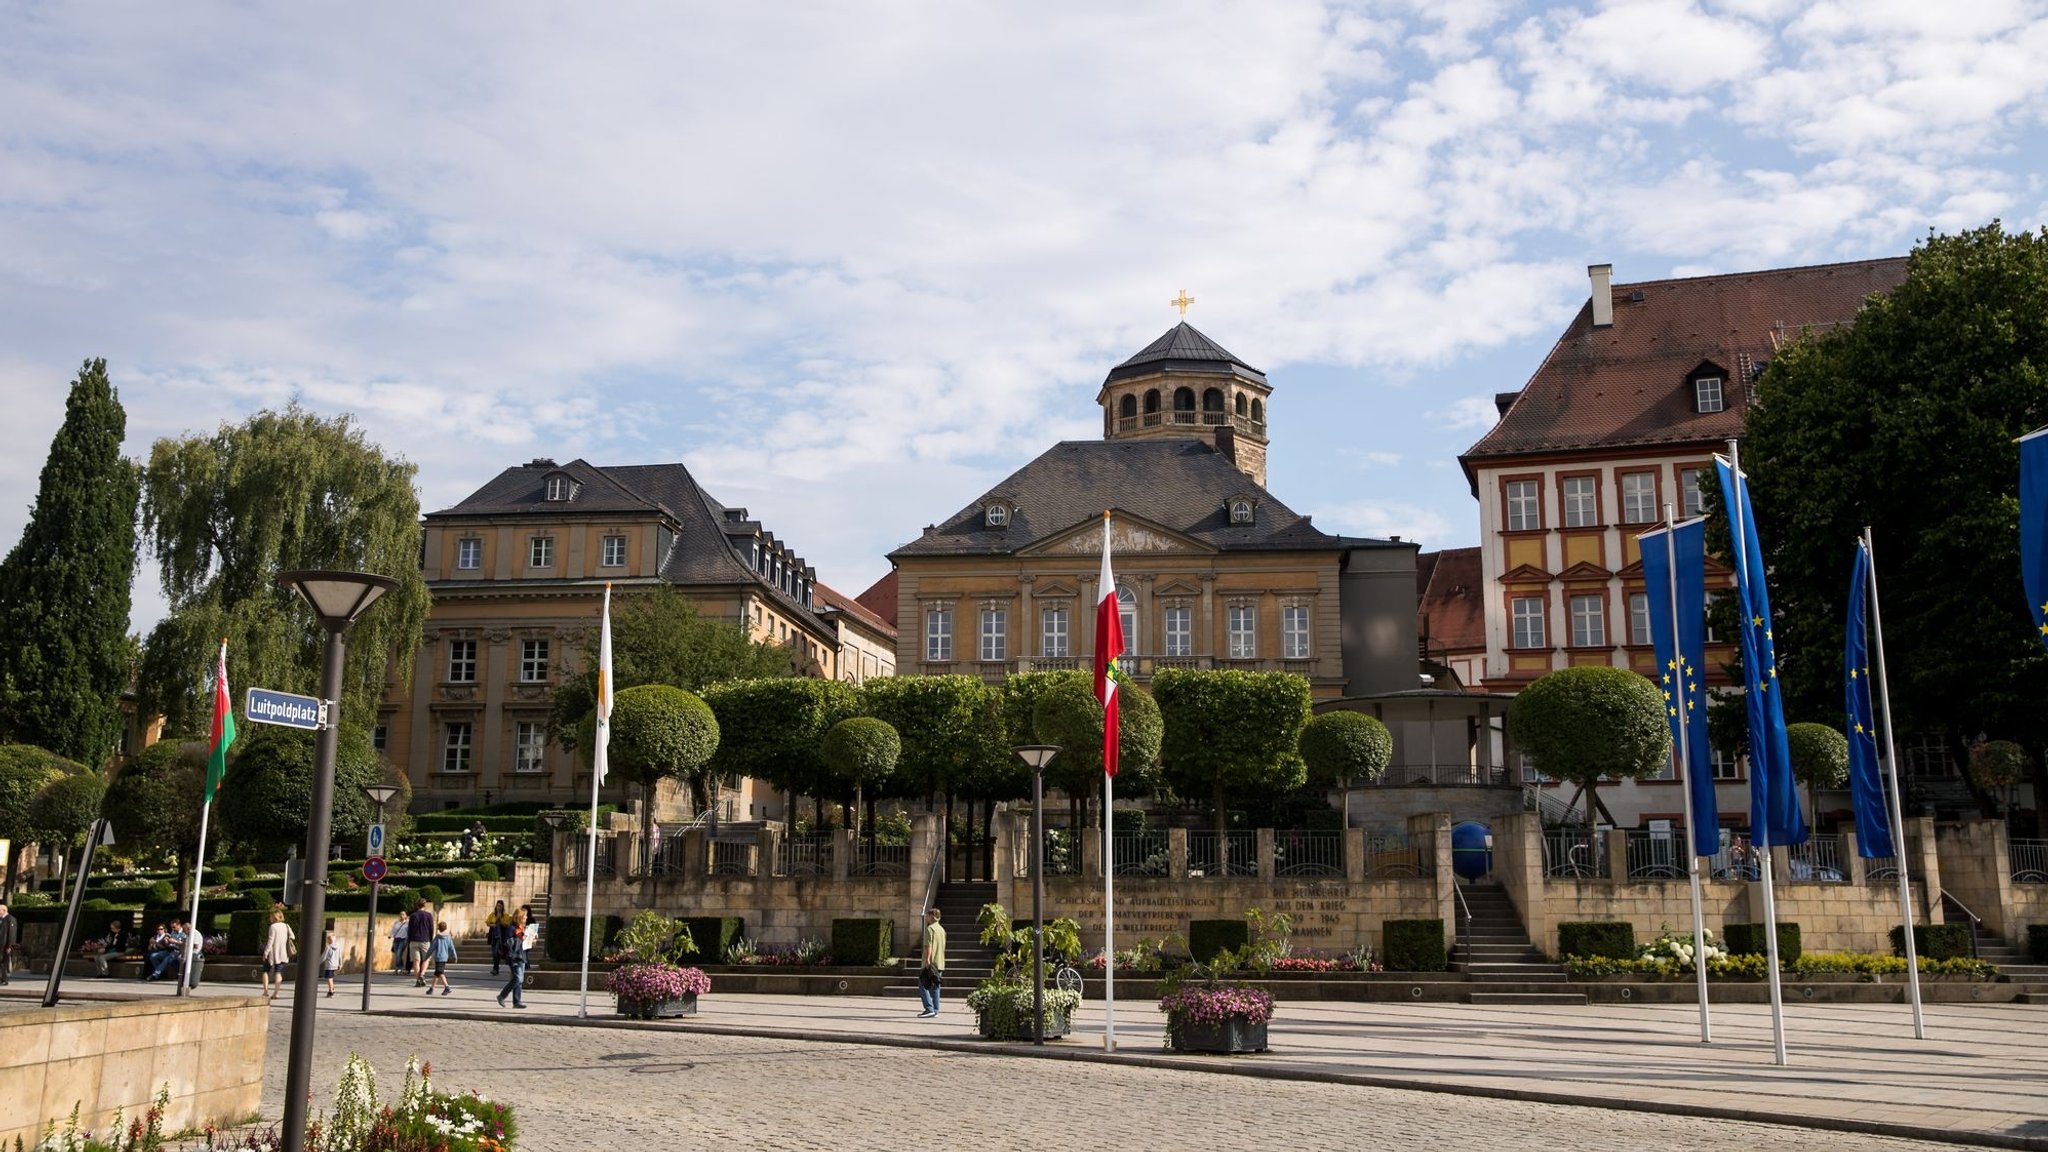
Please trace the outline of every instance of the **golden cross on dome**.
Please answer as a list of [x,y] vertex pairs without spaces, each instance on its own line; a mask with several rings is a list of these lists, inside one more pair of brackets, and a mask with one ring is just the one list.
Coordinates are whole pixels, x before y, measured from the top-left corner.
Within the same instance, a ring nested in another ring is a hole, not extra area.
[[1179,290],[1177,297],[1168,303],[1177,307],[1184,320],[1189,307],[1196,301],[1188,295],[1184,288]]

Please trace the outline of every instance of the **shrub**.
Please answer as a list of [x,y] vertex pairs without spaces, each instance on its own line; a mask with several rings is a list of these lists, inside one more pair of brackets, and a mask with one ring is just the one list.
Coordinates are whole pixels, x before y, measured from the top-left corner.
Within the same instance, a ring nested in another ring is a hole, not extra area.
[[1444,935],[1444,922],[1440,919],[1388,920],[1384,926],[1383,964],[1387,971],[1444,971],[1448,966]]
[[[1973,957],[1971,927],[1967,924],[1916,924],[1914,928],[1914,943],[1916,954],[1923,959],[1947,960]],[[1904,956],[1903,926],[1895,926],[1888,932],[1893,954],[1897,956]]]
[[260,873],[256,866],[252,864],[237,865],[234,870],[237,880],[246,882],[256,880]]
[[116,907],[112,901],[102,898],[94,898],[85,900],[81,907],[83,912],[94,912],[103,913],[113,911]]
[[893,922],[887,919],[835,918],[832,923],[832,938],[831,951],[836,963],[857,966],[877,966],[886,964],[892,954]]
[[495,863],[487,862],[479,865],[473,870],[476,880],[483,882],[497,882],[500,878],[500,872],[498,867]]
[[[1730,923],[1724,927],[1724,943],[1729,953],[1734,956],[1752,955],[1767,956],[1767,944],[1763,925],[1752,923]],[[1777,926],[1777,937],[1780,965],[1791,965],[1803,955],[1800,927],[1797,923],[1780,922]]]
[[721,961],[729,948],[744,936],[744,920],[739,917],[685,917],[680,920],[693,942],[693,947],[678,954],[678,960],[715,963]]
[[442,889],[437,884],[423,884],[415,890],[419,902],[424,904],[439,905],[444,901],[445,897]]
[[1594,921],[1590,922],[1566,922],[1558,924],[1560,956],[1603,957],[1618,959],[1634,958],[1637,952],[1632,923],[1618,921]]
[[1190,920],[1188,936],[1190,955],[1195,962],[1208,963],[1221,951],[1243,949],[1249,942],[1249,925],[1244,919],[1230,920]]
[[[545,950],[547,959],[558,962],[579,963],[584,931],[584,919],[580,916],[550,915],[547,921]],[[598,958],[611,947],[625,923],[623,918],[613,915],[605,915],[598,918],[591,934],[591,958]]]
[[2037,964],[2048,964],[2048,924],[2035,924],[2028,927],[2028,949],[2031,962]]
[[168,880],[157,880],[149,886],[146,903],[157,905],[171,905],[177,902],[176,887]]
[[227,947],[228,954],[240,956],[252,956],[260,953],[265,933],[270,922],[270,910],[257,910],[237,911],[230,914]]

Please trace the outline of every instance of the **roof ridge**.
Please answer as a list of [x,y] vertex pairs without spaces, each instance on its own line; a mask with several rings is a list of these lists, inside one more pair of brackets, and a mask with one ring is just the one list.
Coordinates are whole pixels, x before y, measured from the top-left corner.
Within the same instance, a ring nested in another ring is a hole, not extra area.
[[1830,262],[1765,269],[1705,274],[1696,276],[1677,276],[1641,281],[1614,282],[1611,286],[1613,290],[1671,284],[1693,284],[1709,281],[1858,267],[1869,268],[1884,264],[1909,260],[1911,256],[1893,256],[1855,260]]

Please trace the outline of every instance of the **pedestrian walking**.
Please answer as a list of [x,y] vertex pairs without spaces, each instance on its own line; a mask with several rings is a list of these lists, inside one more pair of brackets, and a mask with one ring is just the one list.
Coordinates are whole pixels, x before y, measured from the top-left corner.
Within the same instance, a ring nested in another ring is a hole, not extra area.
[[492,963],[491,974],[495,976],[499,975],[503,956],[505,940],[513,918],[507,913],[504,900],[497,900],[493,910],[487,917],[487,944],[490,950]]
[[260,957],[261,963],[260,970],[265,998],[273,1002],[283,989],[286,969],[292,958],[294,935],[286,921],[284,911],[280,908],[274,910]]
[[451,990],[445,972],[446,966],[456,960],[457,952],[455,944],[445,919],[436,922],[436,932],[431,944],[431,957],[433,976],[427,988],[426,995],[433,996],[437,984],[443,996],[451,995]]
[[402,915],[395,918],[390,933],[390,948],[392,956],[392,969],[395,974],[403,974],[406,970],[406,955],[408,943],[409,922],[407,917]]
[[506,962],[510,978],[497,997],[498,1006],[504,1007],[508,996],[512,998],[512,1007],[524,1009],[523,985],[529,949],[537,938],[538,926],[529,922],[527,910],[523,905],[515,915],[506,945]]
[[334,980],[342,961],[342,946],[333,930],[325,931],[321,965],[321,973],[326,985],[326,996],[332,998],[335,994]]
[[427,970],[435,928],[435,918],[432,910],[422,900],[413,910],[407,920],[407,949],[408,963],[415,977],[416,987],[424,987],[427,982]]
[[919,1017],[935,1017],[939,1012],[943,974],[946,964],[946,934],[941,922],[940,910],[936,907],[927,909],[921,945],[921,966],[919,978],[919,993],[923,1008]]
[[0,903],[0,986],[10,983],[13,952],[18,944],[20,932],[19,921],[12,916],[7,905]]

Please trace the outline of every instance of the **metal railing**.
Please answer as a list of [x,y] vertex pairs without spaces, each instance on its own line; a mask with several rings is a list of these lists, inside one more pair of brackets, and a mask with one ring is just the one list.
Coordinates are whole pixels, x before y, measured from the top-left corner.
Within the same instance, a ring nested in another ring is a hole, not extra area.
[[1844,866],[1841,837],[1831,835],[1812,835],[1805,843],[1788,847],[1787,855],[1787,881],[1795,883],[1842,883],[1847,881],[1847,871]]
[[2048,840],[2013,839],[2009,843],[2010,873],[2012,881],[2026,883],[2048,883]]
[[1719,852],[1708,859],[1706,874],[1709,878],[1717,880],[1755,881],[1761,880],[1761,872],[1748,838],[1744,836],[1729,836]]
[[775,867],[775,875],[799,877],[831,876],[832,872],[832,837],[828,833],[785,837],[779,845]]
[[758,841],[750,838],[746,840],[711,840],[710,845],[710,861],[709,874],[716,876],[752,876],[757,874]]
[[1285,877],[1301,877],[1308,876],[1341,877],[1345,874],[1343,855],[1343,834],[1338,831],[1288,831],[1276,831],[1274,841],[1275,875]]
[[1251,831],[1228,831],[1220,835],[1212,830],[1190,830],[1188,837],[1188,867],[1190,876],[1211,878],[1257,876],[1256,834]]
[[1584,829],[1548,829],[1543,833],[1545,877],[1562,878],[1605,878],[1611,875],[1603,836],[1590,834]]
[[864,839],[855,839],[849,865],[849,875],[868,876],[908,876],[910,867],[910,848],[908,844],[869,843]]
[[1459,936],[1460,940],[1459,955],[1461,970],[1469,974],[1473,960],[1470,935],[1474,917],[1463,891],[1463,884],[1454,880],[1452,885],[1456,898]]
[[1537,782],[1524,783],[1525,809],[1537,811],[1544,824],[1552,826],[1583,826],[1586,814],[1574,803],[1568,803],[1557,796],[1555,790],[1546,790]]
[[664,828],[659,830],[657,840],[653,847],[648,864],[649,874],[656,876],[667,876],[682,875],[685,870],[684,854],[683,850],[685,838],[680,828]]
[[1626,853],[1626,878],[1630,880],[1667,880],[1688,878],[1687,841],[1683,830],[1662,833],[1646,830],[1631,830],[1627,832]]
[[1505,768],[1498,767],[1481,767],[1468,763],[1442,763],[1432,764],[1425,762],[1410,764],[1391,764],[1373,784],[1382,787],[1415,785],[1438,786],[1499,786],[1507,783]]
[[1168,834],[1163,829],[1139,832],[1113,833],[1111,843],[1114,874],[1136,876],[1167,876],[1170,872]]
[[1363,846],[1362,874],[1368,878],[1416,878],[1434,876],[1434,857],[1425,857],[1420,845],[1411,842],[1405,833],[1366,833]]
[[[586,865],[589,858],[590,841],[586,832],[573,837],[565,856],[564,875],[574,878],[582,878],[591,874]],[[616,874],[614,852],[616,841],[610,836],[602,834],[598,837],[595,876],[608,877]]]
[[1941,896],[1942,903],[1962,913],[1969,920],[1971,931],[1971,954],[1973,959],[1979,957],[1979,937],[1982,927],[1981,918],[1959,900],[1945,890]]

